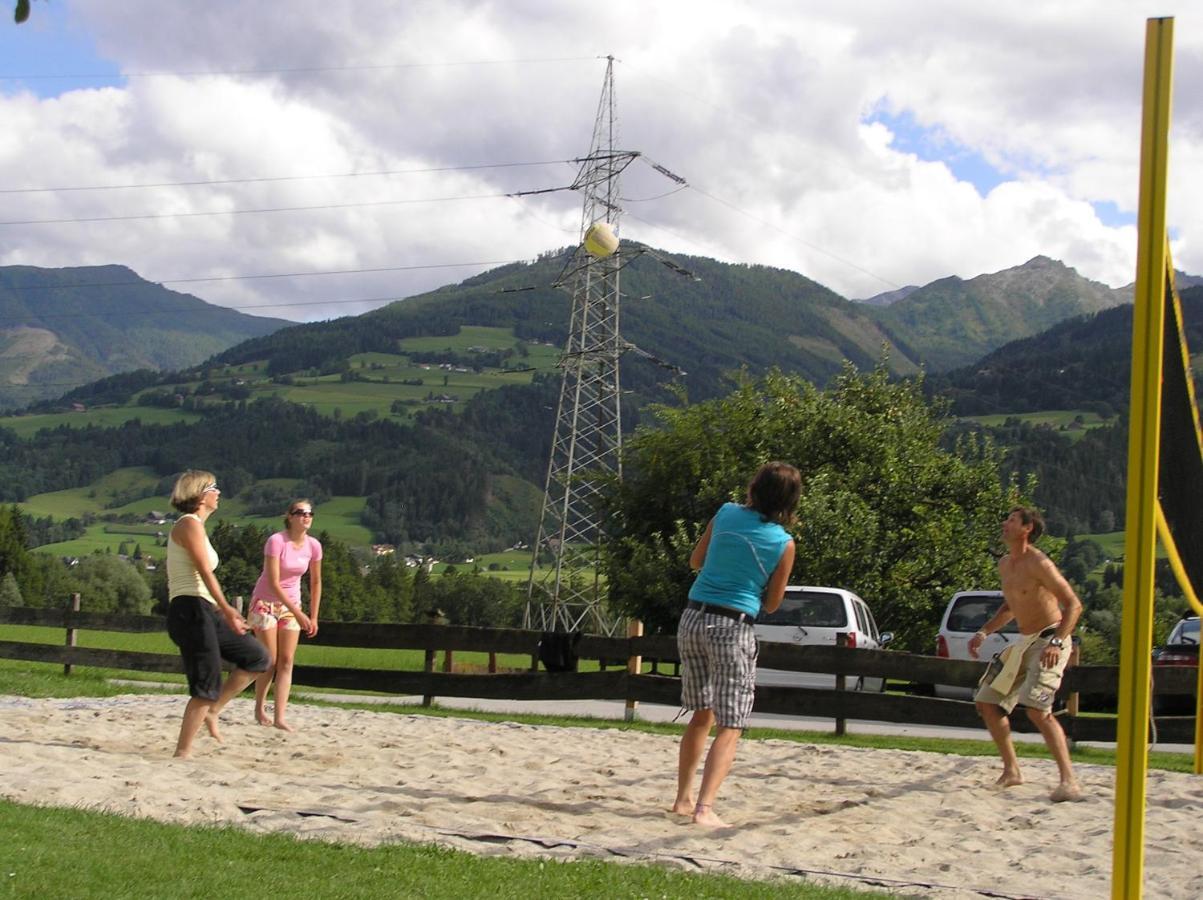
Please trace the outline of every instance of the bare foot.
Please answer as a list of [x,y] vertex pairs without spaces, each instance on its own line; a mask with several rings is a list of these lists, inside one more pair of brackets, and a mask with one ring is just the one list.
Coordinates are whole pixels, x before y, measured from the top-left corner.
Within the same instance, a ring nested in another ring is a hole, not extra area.
[[695,808],[693,814],[693,824],[708,827],[728,827],[728,825],[715,814],[712,806],[699,804]]
[[256,710],[255,714],[257,723],[262,726],[268,727],[273,725],[272,718],[268,716],[264,710]]
[[191,750],[183,751],[177,749],[175,753],[173,754],[173,758],[186,760],[191,758]]
[[1007,788],[1019,785],[1023,783],[1022,775],[1018,772],[1008,772],[1004,771],[993,785],[994,789],[999,790],[1004,790]]
[[1061,782],[1050,794],[1050,800],[1053,802],[1077,802],[1083,800],[1083,795],[1079,784],[1075,781]]
[[205,724],[211,737],[219,743],[225,742],[218,726],[217,717],[211,713],[205,716]]
[[293,732],[296,730],[283,720],[278,720],[274,722],[274,727],[285,732]]
[[695,809],[695,801],[691,799],[685,801],[679,800],[675,801],[670,811],[677,815],[693,817]]

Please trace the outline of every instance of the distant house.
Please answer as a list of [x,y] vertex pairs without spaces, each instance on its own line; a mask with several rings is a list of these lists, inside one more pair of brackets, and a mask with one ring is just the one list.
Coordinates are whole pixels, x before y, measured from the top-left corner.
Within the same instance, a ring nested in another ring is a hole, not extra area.
[[73,412],[86,412],[87,410],[86,406],[82,403],[78,402],[72,402],[71,407]]
[[151,524],[166,524],[168,520],[168,515],[162,511],[151,510],[146,515],[146,521]]
[[377,556],[385,556],[394,554],[396,550],[396,546],[389,544],[373,544],[371,548],[374,555]]

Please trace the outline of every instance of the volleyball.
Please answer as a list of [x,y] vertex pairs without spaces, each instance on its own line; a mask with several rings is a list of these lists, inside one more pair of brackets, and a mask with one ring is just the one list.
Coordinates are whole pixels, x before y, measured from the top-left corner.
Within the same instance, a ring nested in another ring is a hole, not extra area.
[[585,231],[584,246],[587,252],[595,257],[602,258],[612,255],[617,249],[619,241],[610,224],[603,222],[595,222]]

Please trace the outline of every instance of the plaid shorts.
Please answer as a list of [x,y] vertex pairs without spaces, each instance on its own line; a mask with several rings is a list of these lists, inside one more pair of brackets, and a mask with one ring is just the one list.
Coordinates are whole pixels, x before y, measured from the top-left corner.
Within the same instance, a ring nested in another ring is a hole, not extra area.
[[691,710],[709,709],[714,711],[718,726],[745,729],[753,707],[758,643],[751,624],[688,608],[683,611],[678,627],[678,645],[681,663],[682,693],[682,707]]

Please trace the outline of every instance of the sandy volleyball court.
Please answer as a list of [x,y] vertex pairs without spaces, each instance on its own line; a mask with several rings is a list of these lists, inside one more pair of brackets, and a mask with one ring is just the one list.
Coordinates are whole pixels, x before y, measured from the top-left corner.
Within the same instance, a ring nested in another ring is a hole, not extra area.
[[[201,736],[193,760],[171,760],[184,697],[127,696],[107,699],[36,700],[0,696],[0,795],[20,803],[84,807],[184,824],[211,823],[369,845],[393,841],[432,841],[482,854],[646,860],[693,869],[719,869],[745,877],[838,872],[840,884],[876,883],[914,896],[1099,898],[1109,893],[1114,769],[1081,765],[1079,773],[1089,798],[1082,803],[1054,805],[1046,800],[1056,769],[1045,760],[1024,763],[1029,783],[1001,794],[987,788],[997,774],[995,760],[902,751],[865,750],[771,741],[745,741],[720,800],[720,814],[738,827],[710,832],[666,812],[675,788],[676,740],[666,736],[416,716],[294,705],[294,735],[254,725],[250,700],[237,700],[223,715],[225,746]],[[1203,777],[1151,771],[1146,836],[1146,897],[1203,897]]]

